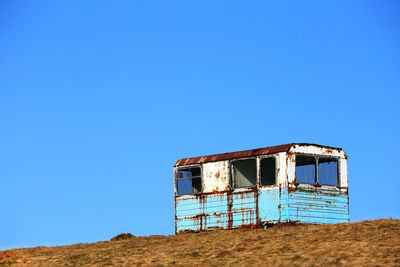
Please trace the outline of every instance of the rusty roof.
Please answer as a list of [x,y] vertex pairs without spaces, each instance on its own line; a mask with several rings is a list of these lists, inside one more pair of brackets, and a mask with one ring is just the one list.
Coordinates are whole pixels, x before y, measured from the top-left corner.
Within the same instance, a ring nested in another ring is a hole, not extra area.
[[241,151],[226,153],[217,154],[204,156],[188,158],[178,160],[175,166],[183,166],[187,165],[203,163],[219,161],[255,156],[264,155],[288,151],[293,145],[311,145],[321,147],[341,150],[341,148],[329,147],[316,144],[302,143],[292,143],[288,144],[280,145],[268,147]]

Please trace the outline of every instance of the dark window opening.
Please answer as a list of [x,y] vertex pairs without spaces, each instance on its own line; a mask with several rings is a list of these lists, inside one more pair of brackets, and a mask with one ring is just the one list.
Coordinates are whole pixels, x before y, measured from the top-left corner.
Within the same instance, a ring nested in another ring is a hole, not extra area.
[[337,159],[333,158],[322,158],[322,157],[318,159],[318,180],[319,184],[324,185],[330,185],[337,186],[338,184],[338,166]]
[[177,173],[177,191],[179,195],[190,194],[200,193],[202,189],[201,174],[201,168],[199,167],[193,167],[191,168],[179,169]]
[[275,185],[276,181],[276,162],[274,157],[271,157],[267,158],[261,159],[260,163],[261,173],[261,185]]
[[251,187],[255,186],[257,182],[256,165],[256,160],[254,159],[247,159],[245,160],[237,160],[232,162],[231,164],[233,179],[234,180],[233,185],[236,188],[244,188]]
[[296,156],[296,182],[301,183],[315,184],[316,182],[316,165],[315,158],[312,156],[298,155],[300,156]]

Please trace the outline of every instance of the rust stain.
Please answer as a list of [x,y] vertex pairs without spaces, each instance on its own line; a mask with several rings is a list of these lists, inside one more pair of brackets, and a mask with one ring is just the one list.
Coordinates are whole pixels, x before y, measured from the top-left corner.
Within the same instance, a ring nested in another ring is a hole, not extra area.
[[233,216],[232,212],[233,202],[233,191],[231,190],[230,189],[227,193],[227,206],[228,218],[227,229],[232,229],[233,227]]
[[280,224],[281,220],[281,209],[282,193],[282,186],[283,185],[279,184],[279,202],[278,207],[279,217],[278,221]]
[[208,196],[200,194],[202,195],[199,195],[199,199],[201,207],[202,215],[200,218],[200,230],[205,230],[206,228],[207,223],[206,222],[206,218],[204,217],[208,216],[203,212],[206,210],[207,198],[207,197]]
[[292,152],[289,151],[287,154],[287,159],[291,161],[293,163],[295,163],[295,158],[296,154]]
[[288,193],[290,193],[294,192],[298,190],[299,183],[296,182],[296,179],[293,180],[295,181],[288,183]]
[[348,187],[338,187],[340,190],[340,194],[346,194],[347,195],[349,190]]
[[261,224],[262,225],[261,221],[259,217],[259,203],[258,199],[259,197],[259,191],[257,187],[256,187],[254,191],[254,198],[256,202],[256,212],[255,210],[256,216],[255,221],[255,225]]
[[199,231],[203,231],[206,230],[206,220],[207,214],[201,213],[189,218],[190,219],[194,221],[194,223],[198,222],[199,224]]
[[220,176],[220,172],[218,171],[215,175],[216,178],[218,179]]
[[333,154],[334,153],[333,149],[328,148],[328,149],[325,150],[325,153],[329,154]]

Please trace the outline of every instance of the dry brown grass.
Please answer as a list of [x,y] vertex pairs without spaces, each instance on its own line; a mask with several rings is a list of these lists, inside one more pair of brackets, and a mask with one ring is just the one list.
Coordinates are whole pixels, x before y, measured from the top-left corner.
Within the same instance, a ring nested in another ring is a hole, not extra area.
[[162,236],[134,237],[116,241],[107,241],[88,244],[80,244],[58,247],[40,247],[0,251],[0,265],[25,266],[104,266],[108,265],[123,266],[140,265],[163,266],[175,265],[180,266],[197,265],[218,266],[222,265],[241,266],[257,265],[268,266],[330,266],[334,265],[371,266],[400,266],[400,220],[386,219],[347,224],[327,225],[310,225],[285,227],[277,226],[263,230],[224,230],[201,233],[184,234],[176,236]]

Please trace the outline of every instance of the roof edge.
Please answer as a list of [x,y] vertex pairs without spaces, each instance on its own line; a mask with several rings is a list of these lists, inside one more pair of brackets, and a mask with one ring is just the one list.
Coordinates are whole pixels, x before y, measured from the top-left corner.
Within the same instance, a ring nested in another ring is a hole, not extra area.
[[276,146],[266,147],[254,149],[223,153],[208,155],[204,156],[187,158],[179,159],[174,166],[183,166],[187,165],[204,163],[211,162],[227,160],[236,158],[247,157],[276,153],[288,151],[292,147],[293,143],[281,145]]
[[179,159],[173,167],[205,163],[212,162],[227,160],[239,158],[255,156],[271,154],[289,151],[291,147],[295,145],[314,146],[331,149],[342,150],[347,158],[347,156],[343,149],[341,148],[326,146],[321,145],[312,143],[291,143],[287,144],[268,147],[246,150],[244,150],[233,152],[222,153],[203,156]]

